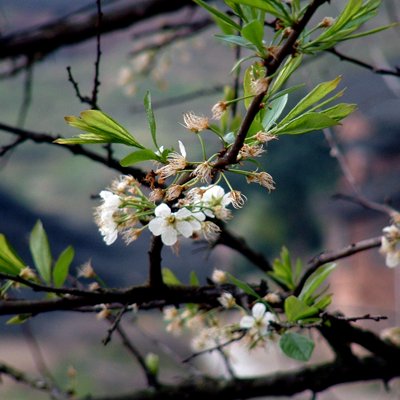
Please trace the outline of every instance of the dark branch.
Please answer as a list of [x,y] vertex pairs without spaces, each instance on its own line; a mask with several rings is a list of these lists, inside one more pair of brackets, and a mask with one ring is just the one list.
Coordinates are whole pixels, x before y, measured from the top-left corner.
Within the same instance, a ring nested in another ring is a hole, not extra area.
[[345,55],[334,48],[332,48],[327,50],[327,52],[332,54],[336,56],[342,61],[350,62],[351,63],[361,67],[369,70],[377,74],[386,75],[390,75],[400,77],[400,68],[397,66],[392,70],[387,69],[379,68],[360,60],[356,59],[356,58]]
[[[190,400],[219,400],[223,398],[227,400],[242,399],[270,396],[291,396],[306,391],[317,393],[321,392],[332,386],[345,383],[375,380],[382,380],[387,381],[400,375],[400,364],[395,361],[386,361],[377,357],[367,357],[354,360],[352,364],[337,361],[307,367],[285,372],[281,372],[258,378],[238,379],[229,381],[206,378],[193,379],[176,386],[163,385],[158,391],[148,390],[112,397],[108,396],[106,400],[180,400],[187,399],[190,392]],[[105,400],[105,398],[95,398],[92,400]]]
[[[5,36],[0,39],[0,59],[15,58],[22,56],[34,57],[35,59],[44,57],[61,47],[66,46],[74,45],[95,37],[98,32],[96,24],[98,20],[98,12],[88,15],[72,16],[67,19],[64,18],[37,28],[20,33]],[[118,30],[124,29],[137,23],[161,14],[167,14],[178,10],[188,5],[193,6],[194,4],[187,0],[142,0],[128,3],[122,6],[105,13],[102,19],[101,30],[102,35]]]
[[146,185],[144,181],[145,173],[140,169],[129,167],[122,167],[117,160],[109,158],[88,150],[84,147],[80,145],[75,145],[61,146],[53,142],[60,136],[53,136],[49,134],[34,132],[14,127],[0,122],[0,130],[2,130],[18,136],[22,140],[20,141],[30,140],[36,143],[45,143],[57,146],[62,149],[69,151],[75,155],[81,155],[91,160],[118,171],[125,174],[130,174],[136,178],[139,181]]

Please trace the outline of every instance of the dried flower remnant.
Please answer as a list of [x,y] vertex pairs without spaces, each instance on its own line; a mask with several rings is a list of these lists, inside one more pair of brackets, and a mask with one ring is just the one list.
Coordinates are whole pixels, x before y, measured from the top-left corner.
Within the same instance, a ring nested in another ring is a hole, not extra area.
[[251,81],[251,90],[253,95],[257,95],[256,96],[266,92],[267,91],[269,86],[270,80],[269,78],[263,77],[264,78],[260,78]]
[[221,232],[221,230],[219,226],[214,223],[210,221],[203,221],[201,225],[201,231],[204,237],[207,241],[211,243],[215,242],[218,238]]
[[193,176],[197,177],[200,181],[204,183],[208,183],[211,181],[212,175],[212,165],[207,161],[205,161],[197,166],[192,173]]
[[228,106],[226,102],[222,101],[220,101],[214,105],[211,110],[212,114],[212,118],[215,120],[220,120],[221,118],[225,112]]
[[177,173],[185,168],[187,164],[186,155],[186,150],[182,142],[178,140],[180,151],[180,153],[175,152],[171,152],[167,157],[168,163],[164,166],[156,170],[155,173],[163,180],[167,179],[168,177],[176,175]]
[[277,140],[277,136],[261,131],[259,131],[255,136],[255,138],[258,142],[263,143],[263,144],[273,140]]
[[264,172],[253,172],[246,176],[246,179],[248,183],[257,183],[264,187],[265,187],[270,191],[275,189],[275,183],[271,175],[266,172],[262,171]]
[[236,209],[242,208],[244,205],[247,198],[244,194],[237,190],[233,190],[228,193],[228,194],[230,198],[232,206]]
[[228,292],[223,292],[221,296],[217,298],[217,299],[222,306],[223,307],[227,309],[231,309],[232,308],[236,305],[236,301],[232,294]]
[[239,158],[244,159],[252,158],[261,156],[265,151],[262,145],[254,145],[244,144],[241,149],[239,153]]
[[207,117],[203,116],[198,116],[192,112],[188,112],[183,114],[183,119],[184,123],[183,126],[192,132],[197,133],[198,133],[209,128],[209,120]]

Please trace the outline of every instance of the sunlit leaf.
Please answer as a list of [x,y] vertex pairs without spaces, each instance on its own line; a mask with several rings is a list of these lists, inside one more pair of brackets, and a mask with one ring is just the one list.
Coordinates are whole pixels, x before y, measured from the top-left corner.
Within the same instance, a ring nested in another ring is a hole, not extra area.
[[52,276],[51,271],[52,258],[49,244],[47,236],[42,224],[41,221],[37,221],[32,231],[31,231],[29,243],[32,256],[35,265],[40,275],[47,284],[51,284],[51,280]]
[[72,246],[68,246],[60,255],[55,263],[53,271],[53,282],[55,287],[62,287],[69,273],[69,269],[74,257],[74,250]]

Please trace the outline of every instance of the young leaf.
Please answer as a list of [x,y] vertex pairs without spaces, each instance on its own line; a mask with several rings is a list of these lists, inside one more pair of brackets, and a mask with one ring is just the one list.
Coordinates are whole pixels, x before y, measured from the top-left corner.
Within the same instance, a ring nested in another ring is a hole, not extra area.
[[296,360],[303,361],[307,361],[310,359],[315,346],[314,342],[310,339],[302,335],[292,332],[285,332],[281,337],[279,343],[281,349],[287,356]]
[[233,275],[229,274],[228,275],[229,279],[231,282],[245,293],[258,299],[260,299],[260,297],[247,283],[240,280],[234,277]]
[[106,114],[99,110],[87,110],[80,113],[80,117],[70,116],[66,116],[65,119],[68,124],[78,129],[79,129],[89,133],[81,134],[76,137],[70,138],[62,138],[55,140],[55,143],[62,144],[75,144],[98,143],[120,143],[139,148],[144,148],[125,128]]
[[314,131],[320,130],[325,128],[337,125],[338,123],[337,121],[321,113],[309,112],[298,117],[286,124],[279,123],[275,128],[270,131],[271,134],[301,134],[309,132]]
[[279,71],[277,77],[272,81],[272,85],[269,91],[270,96],[271,95],[277,92],[292,74],[300,65],[302,61],[302,55],[300,54],[295,56],[290,56],[283,66]]
[[212,7],[204,1],[202,0],[192,0],[197,4],[205,9],[210,13],[216,18],[222,21],[231,26],[236,30],[238,31],[242,28],[235,21],[230,18],[224,13]]
[[167,268],[162,268],[162,274],[163,282],[167,285],[173,286],[180,285],[182,284],[180,280],[178,279],[171,269]]
[[60,255],[55,263],[53,271],[53,282],[55,287],[62,287],[68,275],[70,266],[73,260],[74,256],[74,250],[72,246],[68,246]]
[[195,271],[191,271],[190,276],[189,282],[191,286],[199,286],[200,284],[200,282],[197,275]]
[[125,157],[120,161],[121,166],[125,166],[124,167],[132,165],[141,162],[151,160],[155,160],[159,161],[160,157],[151,150],[149,149],[142,149],[131,153]]
[[259,20],[254,20],[244,25],[241,31],[241,35],[250,42],[254,44],[257,49],[261,54],[265,53],[263,42],[264,28],[263,24]]
[[285,314],[289,322],[294,322],[308,318],[316,315],[319,311],[319,309],[315,307],[311,307],[306,304],[294,296],[290,296],[285,300],[284,307]]
[[215,37],[223,41],[239,46],[255,51],[257,50],[256,46],[251,42],[242,37],[235,35],[215,35]]
[[270,127],[274,124],[281,114],[286,105],[288,99],[288,95],[287,94],[282,96],[267,104],[265,109],[265,113],[262,122],[263,127],[264,131],[268,131]]
[[52,258],[49,244],[47,236],[42,224],[41,221],[38,220],[31,232],[29,241],[30,249],[34,263],[40,275],[47,284],[51,284],[51,277],[52,279],[51,268]]
[[150,91],[147,91],[145,96],[144,99],[144,105],[150,130],[154,145],[158,149],[159,147],[157,143],[156,136],[156,123],[153,110],[152,108],[151,97]]
[[21,324],[27,321],[31,316],[31,314],[19,314],[7,320],[6,323],[8,325],[16,325]]
[[329,275],[335,268],[337,264],[332,263],[326,264],[320,267],[310,275],[310,276],[306,281],[298,297],[302,301],[307,304],[313,294],[325,281]]
[[18,255],[11,245],[8,241],[4,234],[0,234],[0,271],[9,274],[18,275],[22,269],[26,267],[26,265],[22,259]]
[[342,77],[338,77],[331,81],[325,82],[318,85],[302,99],[298,102],[296,106],[289,112],[281,122],[281,123],[285,123],[293,119],[301,114],[306,110],[319,101],[325,97],[335,89],[339,83]]

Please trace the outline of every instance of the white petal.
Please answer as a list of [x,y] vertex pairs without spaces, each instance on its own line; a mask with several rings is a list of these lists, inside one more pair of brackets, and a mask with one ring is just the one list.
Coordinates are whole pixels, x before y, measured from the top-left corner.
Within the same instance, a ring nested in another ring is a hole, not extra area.
[[149,222],[148,227],[150,231],[153,235],[157,236],[161,235],[165,225],[163,220],[164,219],[156,217],[158,218],[155,218]]
[[393,268],[399,265],[400,263],[400,251],[393,251],[395,252],[391,252],[387,253],[386,258],[386,265],[391,268]]
[[228,193],[224,195],[222,199],[221,203],[223,206],[227,206],[227,205],[231,204],[232,200],[230,193]]
[[179,139],[178,142],[181,155],[185,158],[186,158],[186,151],[185,147],[181,141]]
[[263,318],[264,315],[266,310],[266,306],[262,303],[257,303],[253,306],[252,310],[252,314],[254,318],[258,320],[259,319]]
[[170,207],[166,204],[165,203],[161,203],[160,205],[155,208],[155,216],[158,217],[163,217],[163,218],[167,217],[171,215],[171,211]]
[[203,211],[205,215],[211,218],[214,218],[215,217],[214,213],[210,210],[208,209],[204,209]]
[[190,222],[186,221],[177,221],[176,223],[176,227],[177,231],[183,235],[184,237],[189,238],[193,233],[193,228]]
[[266,312],[264,316],[263,317],[262,322],[263,320],[263,325],[264,325],[268,326],[270,322],[272,322],[276,321],[276,319],[275,315],[270,312]]
[[184,219],[190,217],[192,215],[191,211],[186,208],[181,208],[175,213],[173,214],[179,219]]
[[177,232],[174,228],[170,227],[166,227],[163,231],[161,235],[161,237],[162,241],[165,245],[170,246],[174,245],[177,241]]
[[213,186],[209,189],[203,194],[203,201],[207,202],[214,201],[218,199],[220,199],[224,196],[225,192],[223,188],[220,186],[216,185],[214,186]]
[[112,231],[114,232],[110,232],[105,235],[104,236],[104,240],[107,245],[110,245],[116,241],[118,235],[118,231],[116,230]]
[[240,322],[240,327],[243,328],[248,329],[253,327],[255,322],[254,318],[250,316],[243,316]]
[[198,221],[204,221],[206,217],[203,212],[194,212],[193,214],[192,212],[192,217]]
[[192,220],[187,221],[191,224],[192,228],[193,231],[197,231],[201,230],[202,226],[200,222],[195,219],[190,219]]

